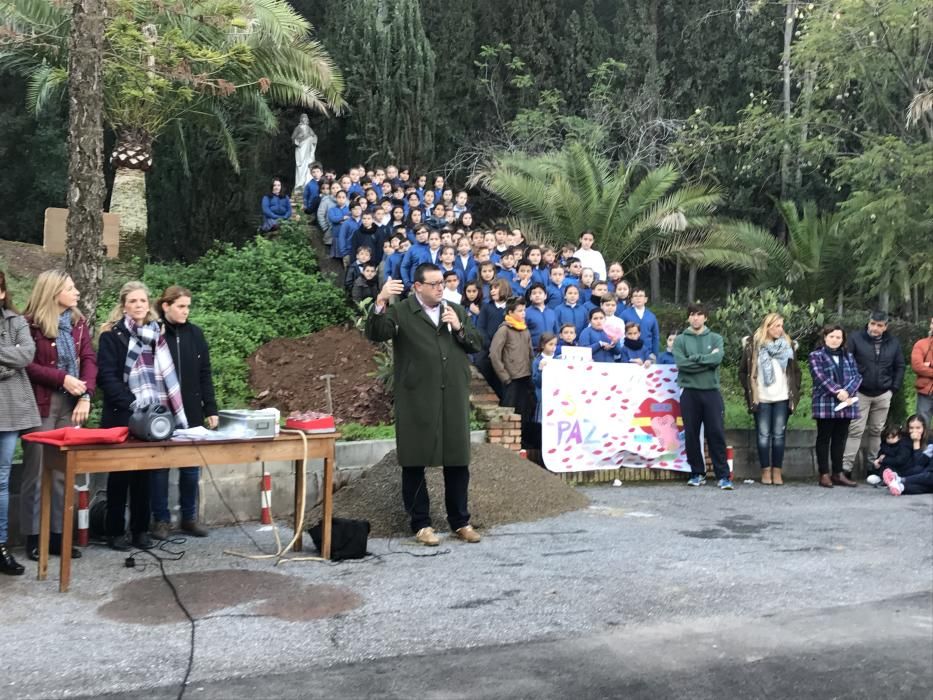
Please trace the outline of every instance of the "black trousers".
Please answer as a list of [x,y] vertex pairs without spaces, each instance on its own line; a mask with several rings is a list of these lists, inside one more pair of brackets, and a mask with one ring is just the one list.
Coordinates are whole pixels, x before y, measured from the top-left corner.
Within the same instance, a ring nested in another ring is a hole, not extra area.
[[[404,507],[409,515],[412,532],[416,532],[425,527],[431,526],[429,495],[423,466],[402,467],[402,491]],[[468,505],[469,466],[444,466],[443,470],[445,489],[445,504],[448,523],[453,531],[470,524]]]
[[693,475],[705,475],[706,467],[700,442],[700,431],[702,425],[716,479],[729,479],[729,470],[727,462],[724,422],[724,401],[718,389],[705,390],[684,388],[681,397],[681,412],[684,424],[686,453]]
[[128,490],[130,503],[130,531],[134,536],[149,531],[150,510],[149,488],[151,469],[141,471],[112,472],[108,474],[107,491],[107,535],[113,537],[126,534],[125,510]]
[[[504,388],[500,403],[501,406],[514,408],[515,413],[521,416],[521,425],[522,435],[521,446],[525,449],[534,449],[540,446],[540,427],[534,423],[536,405],[535,390],[530,376],[514,379]],[[535,434],[538,436],[536,441]]]
[[817,432],[815,449],[817,462],[820,474],[830,474],[830,459],[832,467],[832,473],[837,474],[843,472],[843,457],[851,419],[824,419],[816,418]]

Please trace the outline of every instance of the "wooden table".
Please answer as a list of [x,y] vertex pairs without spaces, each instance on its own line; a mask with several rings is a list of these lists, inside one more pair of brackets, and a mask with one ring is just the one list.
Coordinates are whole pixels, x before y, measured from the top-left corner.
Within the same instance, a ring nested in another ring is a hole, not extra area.
[[[60,572],[60,591],[65,592],[69,589],[73,535],[75,475],[84,474],[243,463],[292,459],[295,463],[295,528],[300,518],[300,498],[306,487],[306,475],[304,469],[304,444],[300,435],[283,432],[273,439],[202,441],[197,442],[185,441],[148,442],[132,440],[118,444],[61,446],[44,444],[42,482],[38,580],[45,580],[47,576],[51,512],[51,493],[54,470],[64,473],[64,513],[62,529]],[[322,557],[330,559],[335,445],[339,432],[307,435],[308,459],[324,459]],[[298,531],[294,549],[299,552],[302,548],[302,533]]]

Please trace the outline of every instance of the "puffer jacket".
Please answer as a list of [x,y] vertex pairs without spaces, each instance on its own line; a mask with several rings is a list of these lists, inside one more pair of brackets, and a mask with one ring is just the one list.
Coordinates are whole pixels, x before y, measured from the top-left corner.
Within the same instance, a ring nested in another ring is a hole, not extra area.
[[870,397],[878,396],[888,391],[897,392],[903,382],[905,371],[905,361],[902,349],[897,339],[887,331],[882,334],[880,343],[876,345],[868,333],[866,328],[849,336],[847,346],[849,351],[855,359],[862,381],[859,392]]

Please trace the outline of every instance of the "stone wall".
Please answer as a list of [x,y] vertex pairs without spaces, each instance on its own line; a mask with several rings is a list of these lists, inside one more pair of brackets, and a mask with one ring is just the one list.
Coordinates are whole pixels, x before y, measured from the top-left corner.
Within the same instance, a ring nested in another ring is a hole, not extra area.
[[470,397],[471,404],[482,419],[486,421],[487,439],[489,443],[501,445],[517,452],[521,451],[521,416],[512,412],[510,408],[500,407],[498,397],[477,369],[471,365],[472,378],[471,382]]

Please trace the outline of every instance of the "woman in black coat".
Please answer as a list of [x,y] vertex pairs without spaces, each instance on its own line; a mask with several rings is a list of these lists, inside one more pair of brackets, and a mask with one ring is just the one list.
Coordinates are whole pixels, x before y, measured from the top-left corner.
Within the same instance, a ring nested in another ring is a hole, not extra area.
[[[218,416],[208,347],[201,329],[188,321],[191,304],[191,292],[181,286],[169,286],[157,302],[163,321],[163,334],[168,345],[179,381],[185,414],[190,427],[202,426],[206,421],[209,428],[217,428]],[[179,504],[181,512],[180,529],[191,536],[206,537],[209,533],[198,523],[198,495],[200,470],[198,466],[179,468]],[[150,503],[154,524],[150,533],[157,539],[167,539],[171,531],[171,517],[168,506],[168,485],[169,469],[159,469],[151,471],[150,490]]]

